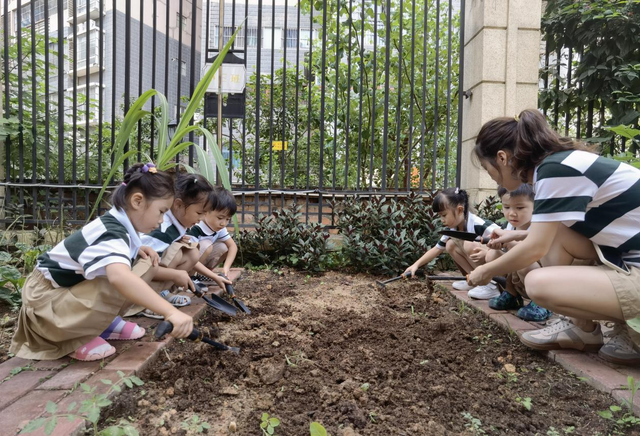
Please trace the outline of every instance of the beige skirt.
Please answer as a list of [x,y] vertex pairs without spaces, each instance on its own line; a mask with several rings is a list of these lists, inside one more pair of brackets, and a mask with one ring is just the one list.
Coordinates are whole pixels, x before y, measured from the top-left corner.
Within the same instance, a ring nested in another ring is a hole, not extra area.
[[[193,242],[186,243],[180,240],[179,241],[173,242],[163,253],[160,260],[160,265],[164,267],[168,267],[179,252],[183,251],[194,250],[198,250],[198,244]],[[150,284],[151,288],[158,293],[166,289],[170,289],[175,285],[170,281],[152,281]],[[146,309],[142,306],[138,305],[132,305],[123,316],[127,317],[135,315]]]
[[[23,303],[19,313],[17,328],[11,343],[10,352],[21,358],[43,360],[54,360],[67,355],[101,334],[109,326],[116,316],[122,316],[131,306],[131,302],[127,300],[111,285],[106,277],[101,277],[91,280],[85,280],[72,287],[53,288],[52,283],[36,268],[28,277],[22,290]],[[150,261],[140,259],[133,265],[132,272],[149,284],[154,276]]]
[[635,343],[640,345],[640,268],[630,266],[628,270],[632,273],[628,275],[617,271],[605,265],[601,265],[597,268],[601,268],[607,275],[616,293],[625,321],[629,328],[629,332]]

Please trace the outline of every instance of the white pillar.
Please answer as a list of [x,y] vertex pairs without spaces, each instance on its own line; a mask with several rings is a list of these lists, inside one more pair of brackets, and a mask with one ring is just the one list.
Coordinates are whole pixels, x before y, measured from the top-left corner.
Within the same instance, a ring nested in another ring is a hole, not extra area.
[[473,202],[496,193],[496,185],[489,177],[471,158],[471,152],[480,129],[485,122],[499,116],[514,116],[525,108],[538,108],[538,79],[540,48],[540,27],[542,8],[542,0],[467,0],[465,5],[464,76],[464,89],[472,93],[471,97],[463,100],[461,175],[461,187],[468,190]]

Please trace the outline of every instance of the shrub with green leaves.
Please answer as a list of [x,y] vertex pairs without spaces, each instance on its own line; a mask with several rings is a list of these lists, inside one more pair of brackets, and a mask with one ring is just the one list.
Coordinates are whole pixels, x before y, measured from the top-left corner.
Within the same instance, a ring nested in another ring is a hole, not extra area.
[[274,266],[284,265],[312,272],[319,272],[324,270],[329,262],[330,256],[326,244],[329,235],[325,232],[320,224],[301,222],[301,206],[295,204],[291,207],[275,211],[269,216],[260,216],[257,221],[255,231],[245,230],[241,232],[237,238],[240,253],[238,257],[244,264],[261,265],[266,264]]
[[499,225],[506,225],[506,220],[504,216],[503,211],[502,204],[500,198],[496,196],[490,196],[475,205],[475,210],[477,211],[477,215],[483,219],[487,219]]
[[424,196],[413,193],[403,199],[386,199],[375,197],[369,200],[355,199],[348,199],[336,205],[334,209],[338,214],[338,227],[344,238],[343,252],[350,266],[356,270],[375,274],[396,275],[402,272],[419,258],[436,243],[440,236],[438,232],[443,228],[440,219],[431,206],[433,195],[429,194]]

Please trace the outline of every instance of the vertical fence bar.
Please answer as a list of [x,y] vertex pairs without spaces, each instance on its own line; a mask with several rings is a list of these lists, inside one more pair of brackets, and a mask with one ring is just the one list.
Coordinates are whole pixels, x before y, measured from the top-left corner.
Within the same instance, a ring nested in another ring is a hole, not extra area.
[[[64,104],[64,40],[64,22],[63,18],[64,4],[64,0],[58,0],[58,77],[58,114],[58,179],[58,184],[62,185],[64,182]],[[59,216],[60,222],[64,220],[63,193],[63,188],[58,188]]]
[[103,31],[104,27],[104,0],[99,1],[99,14],[100,16],[98,36],[98,53],[99,75],[98,102],[98,157],[97,180],[98,185],[102,181],[103,139],[103,104],[104,100],[103,97],[104,75],[103,69],[104,63],[104,35]]
[[[349,161],[350,141],[350,117],[351,91],[352,87],[351,83],[352,67],[351,63],[352,57],[352,36],[353,22],[352,24],[353,16],[353,0],[349,0],[349,19],[348,23],[349,27],[348,40],[348,48],[347,63],[348,67],[347,76],[347,96],[346,111],[347,109],[346,118],[345,141],[345,172],[344,177],[345,179],[343,189],[348,190]],[[359,159],[357,163],[359,164]]]
[[448,31],[447,66],[447,72],[448,76],[447,81],[447,113],[445,141],[444,188],[448,188],[449,161],[450,135],[451,105],[451,70],[452,58],[451,54],[452,46],[452,9],[453,7],[451,1],[449,1],[448,14]]
[[[143,89],[142,85],[143,75],[143,65],[144,63],[143,58],[144,46],[143,42],[144,36],[144,6],[145,0],[140,0],[139,37],[139,47],[138,70],[139,73],[138,78],[138,96],[142,95]],[[137,161],[140,162],[142,161],[142,120],[139,120],[138,123],[137,141],[138,150]]]
[[361,167],[364,174],[364,163],[362,160],[362,143],[363,119],[363,88],[364,66],[364,54],[365,14],[365,0],[361,0],[362,6],[360,20],[360,38],[359,49],[360,53],[359,78],[359,99],[358,148],[357,162],[356,179],[356,190],[360,190]]
[[[570,89],[572,85],[572,70],[573,48],[569,46],[568,50],[568,54],[567,77],[567,89]],[[569,136],[569,126],[571,119],[571,109],[569,108],[565,114],[565,136]]]
[[[22,0],[18,0],[17,7],[17,27],[16,31],[17,39],[18,57],[17,61],[18,81],[18,117],[20,125],[24,125],[23,88],[23,67],[22,58],[23,54],[22,47]],[[24,184],[24,137],[23,130],[20,128],[18,139],[18,147],[19,145],[18,156],[19,160],[18,165],[19,169],[18,180],[20,184]],[[20,206],[24,206],[24,197],[23,190],[19,188],[18,193]]]
[[385,91],[384,104],[383,139],[381,181],[381,190],[386,190],[387,185],[386,181],[387,175],[387,170],[386,165],[388,145],[388,128],[390,88],[390,71],[389,66],[390,62],[391,38],[390,40],[391,26],[391,1],[387,0],[386,5],[385,42]]
[[[245,169],[246,153],[246,114],[244,114],[242,121],[242,177],[241,186],[244,188],[246,185],[245,181],[246,173]],[[245,70],[247,67],[248,55],[249,49],[248,41],[249,13],[249,4],[248,0],[245,0],[245,22],[243,32],[244,30],[244,62]],[[242,196],[242,202],[243,212],[244,212],[245,200],[244,193]],[[247,93],[247,90],[245,90],[245,98]],[[244,221],[244,213],[243,214],[243,223]]]
[[[112,147],[115,142],[116,116],[116,87],[117,71],[116,67],[117,63],[117,41],[116,37],[117,33],[117,0],[113,0],[112,5],[112,26],[113,30],[112,47],[112,61],[111,66],[112,70],[111,99],[112,97],[111,106],[111,141]],[[110,159],[112,167],[114,163],[114,154],[112,149],[111,157]]]
[[559,99],[558,97],[560,88],[561,68],[561,47],[559,46],[556,52],[556,65],[557,73],[555,83],[555,89],[554,112],[554,129],[556,130],[558,129],[559,115]]
[[324,124],[325,118],[326,73],[326,60],[327,38],[327,2],[323,2],[322,50],[321,61],[321,87],[320,122],[320,133],[319,144],[320,148],[319,159],[319,181],[318,188],[319,192],[318,199],[318,223],[322,223],[322,195],[321,191],[323,187],[324,169],[323,155],[325,146],[324,142],[325,128]]
[[[260,113],[261,91],[261,81],[260,74],[261,70],[262,24],[263,0],[258,0],[257,44],[256,57],[257,55],[256,66],[256,113],[255,117],[256,121],[255,148],[254,166],[255,178],[255,188],[257,192],[260,187]],[[259,195],[256,191],[254,199],[254,205],[255,209],[253,218],[257,220],[259,213]]]
[[339,67],[340,59],[338,55],[339,51],[338,47],[340,31],[340,0],[337,0],[336,15],[336,32],[334,45],[336,53],[335,54],[335,76],[334,103],[334,117],[333,122],[334,126],[333,147],[332,188],[335,190],[336,182],[336,173],[337,151],[337,138],[338,132],[337,128],[338,110],[338,102],[339,94],[338,90],[339,86]]
[[[169,57],[170,53],[170,40],[169,36],[170,28],[170,2],[166,0],[165,25],[165,51],[164,74],[164,94],[168,100],[170,99],[169,92],[169,83],[168,79],[169,75],[170,59]],[[175,120],[175,114],[170,114],[169,119]],[[168,138],[169,142],[172,138]]]
[[461,186],[461,167],[462,145],[462,132],[464,85],[463,81],[464,63],[464,40],[465,36],[464,32],[465,26],[465,0],[461,0],[460,22],[459,35],[459,58],[458,79],[459,83],[458,90],[458,129],[456,166],[456,186]]
[[[50,117],[49,113],[50,109],[50,101],[49,94],[50,82],[49,84],[50,76],[49,47],[49,0],[44,0],[44,15],[45,19],[44,24],[44,63],[45,77],[46,77],[44,85],[45,91],[44,99],[45,103],[45,109],[44,114],[45,120],[44,157],[45,167],[44,180],[47,185],[50,183],[49,169],[50,149]],[[50,208],[49,187],[44,189],[45,195],[45,220],[48,222],[51,218],[49,210]],[[5,64],[7,61],[6,56],[5,58]],[[5,38],[5,46],[7,40]],[[4,16],[8,15],[6,12]]]
[[[179,0],[179,10],[177,18],[178,36],[178,49],[177,70],[176,103],[177,107],[176,122],[179,123],[182,115],[181,92],[181,87],[182,83],[181,79],[182,75],[182,48],[183,24],[184,11],[183,6],[184,0]],[[179,164],[180,160],[180,155],[176,154],[176,164]],[[167,68],[170,67],[168,63]]]
[[[288,0],[285,0],[284,13],[284,31],[283,71],[282,94],[282,135],[281,139],[282,143],[282,147],[280,151],[280,188],[281,190],[285,188],[285,151],[286,131],[286,98],[287,60],[288,30]],[[284,208],[284,193],[281,197],[282,201],[282,205]]]
[[436,41],[435,58],[435,86],[434,109],[433,134],[432,179],[432,190],[435,190],[436,186],[436,177],[437,161],[438,157],[437,153],[438,149],[438,123],[439,117],[438,113],[439,107],[438,108],[439,100],[439,67],[440,45],[440,0],[436,0],[436,30],[435,37]]
[[[130,104],[130,88],[131,66],[131,2],[126,1],[125,22],[125,40],[127,41],[125,45],[125,73],[124,81],[125,79],[124,98],[124,114],[128,112]],[[127,140],[124,148],[125,152],[129,152],[129,141]],[[129,168],[128,158],[124,163],[124,169],[125,171]]]
[[[4,116],[10,116],[11,112],[10,95],[12,90],[11,89],[9,78],[9,42],[9,14],[5,13],[3,17],[3,37],[4,77],[5,81],[4,86],[4,97],[5,101]],[[5,141],[5,182],[10,184],[11,178],[11,141],[8,137]],[[5,190],[5,204],[9,204],[11,196],[11,191],[9,185]],[[4,0],[3,5],[3,10],[8,11],[8,0]]]
[[[35,29],[35,1],[30,2],[31,24],[31,95],[31,103],[32,141],[32,183],[36,184],[37,178],[37,110],[36,106],[37,102],[36,75],[36,43],[37,45]],[[33,204],[32,207],[32,218],[37,221],[39,217],[37,208],[38,202],[37,193],[37,189],[33,186],[32,191]]]
[[[157,52],[156,54],[157,46],[157,1],[153,1],[152,36],[152,43],[151,86],[152,89],[156,89],[156,60]],[[149,157],[153,162],[154,156],[155,134],[155,115],[150,118],[150,142]],[[151,113],[155,114],[155,95],[151,97]]]
[[[77,115],[78,97],[77,93],[78,75],[78,52],[77,48],[78,32],[77,22],[78,16],[78,0],[72,0],[74,5],[73,20],[73,57],[71,66],[73,70],[73,105],[72,110],[73,118],[72,123],[73,127],[72,136],[72,172],[71,177],[73,185],[77,185],[77,121],[78,117]],[[74,187],[72,190],[73,218],[75,221],[77,218],[77,191]],[[87,33],[85,33],[85,38],[87,37]]]
[[[296,98],[295,105],[294,139],[293,143],[294,151],[294,164],[293,185],[294,189],[297,189],[298,155],[298,135],[299,113],[299,82],[300,46],[300,35],[301,13],[300,5],[298,4],[296,8],[297,10],[297,19],[296,30],[297,34],[296,55],[295,82],[295,92]],[[294,204],[295,202],[295,193],[294,195]]]
[[[312,2],[310,9],[309,25],[310,25],[309,53],[308,86],[307,113],[307,136],[306,159],[306,172],[307,176],[306,187],[307,191],[310,187],[310,155],[311,133],[311,100],[313,80],[314,79],[313,74],[313,18],[314,6]],[[305,199],[305,222],[309,223],[309,196],[307,192]]]
[[421,132],[420,159],[419,192],[423,192],[424,184],[424,160],[426,125],[426,87],[427,65],[427,54],[429,34],[428,31],[428,21],[429,1],[426,0],[424,4],[423,30],[424,32],[423,44],[422,75],[422,109]]
[[410,97],[409,122],[409,134],[408,138],[405,168],[405,190],[409,192],[412,188],[411,178],[412,174],[412,159],[413,137],[414,128],[413,125],[413,114],[415,90],[415,28],[416,6],[416,0],[412,0],[411,29],[411,39],[410,84],[411,93]]
[[[398,13],[399,17],[399,32],[398,55],[399,62],[398,63],[398,88],[397,90],[398,98],[396,110],[396,147],[395,160],[394,183],[395,190],[398,191],[399,187],[399,179],[398,175],[399,171],[400,151],[400,145],[402,133],[401,126],[402,89],[403,41],[403,23],[404,7],[403,0],[399,0],[399,9]],[[388,33],[390,34],[391,29],[389,26]],[[389,51],[391,47],[387,47]],[[386,69],[390,69],[388,65]],[[390,109],[387,106],[387,111]]]
[[[370,118],[371,128],[371,137],[369,175],[369,191],[373,191],[373,165],[374,157],[375,135],[376,102],[375,93],[376,95],[377,77],[377,53],[378,31],[378,0],[374,0],[374,19],[373,56],[373,63],[372,98],[372,106]],[[386,155],[383,154],[383,162],[386,161]]]
[[[90,8],[90,3],[88,0],[87,5],[86,37],[86,48],[85,71],[86,75],[85,86],[85,155],[85,185],[89,185],[89,167],[90,163],[89,159],[90,129],[90,114],[91,110],[90,99],[90,63],[91,43],[90,20],[90,16],[89,12]],[[88,218],[88,214],[90,213],[89,194],[90,191],[85,190],[85,219]]]
[[[545,58],[544,56],[545,67],[543,76],[544,90],[548,92],[549,82],[549,59],[550,55],[549,46],[549,41],[547,40],[545,35]],[[549,110],[545,107],[543,111],[543,112],[546,118]]]
[[[189,67],[190,71],[189,80],[190,81],[189,88],[189,96],[193,95],[195,89],[196,73],[196,41],[197,19],[196,21],[197,13],[197,2],[192,0],[191,5],[192,5],[191,14],[191,39],[190,43],[191,47],[190,58],[190,63]],[[193,167],[194,163],[194,146],[190,145],[188,151],[188,164]],[[195,132],[189,132],[189,142],[195,142]],[[231,170],[229,173],[229,182],[232,182]],[[194,118],[192,117],[189,124],[194,125]],[[230,163],[231,165],[232,159],[231,147],[230,150]],[[234,1],[235,6],[235,0]]]

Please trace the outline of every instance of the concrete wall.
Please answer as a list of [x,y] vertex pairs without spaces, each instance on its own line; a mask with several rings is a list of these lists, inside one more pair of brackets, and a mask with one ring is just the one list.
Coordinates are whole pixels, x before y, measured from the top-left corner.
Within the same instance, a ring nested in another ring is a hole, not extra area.
[[475,140],[483,124],[496,117],[513,116],[526,108],[538,108],[538,76],[540,45],[540,25],[542,10],[542,0],[467,0],[465,10],[464,67],[464,89],[472,92],[472,97],[463,101],[462,159],[461,186],[468,190],[475,201],[496,193],[496,184],[491,180],[486,172],[477,166],[471,158],[471,151],[475,144]]

